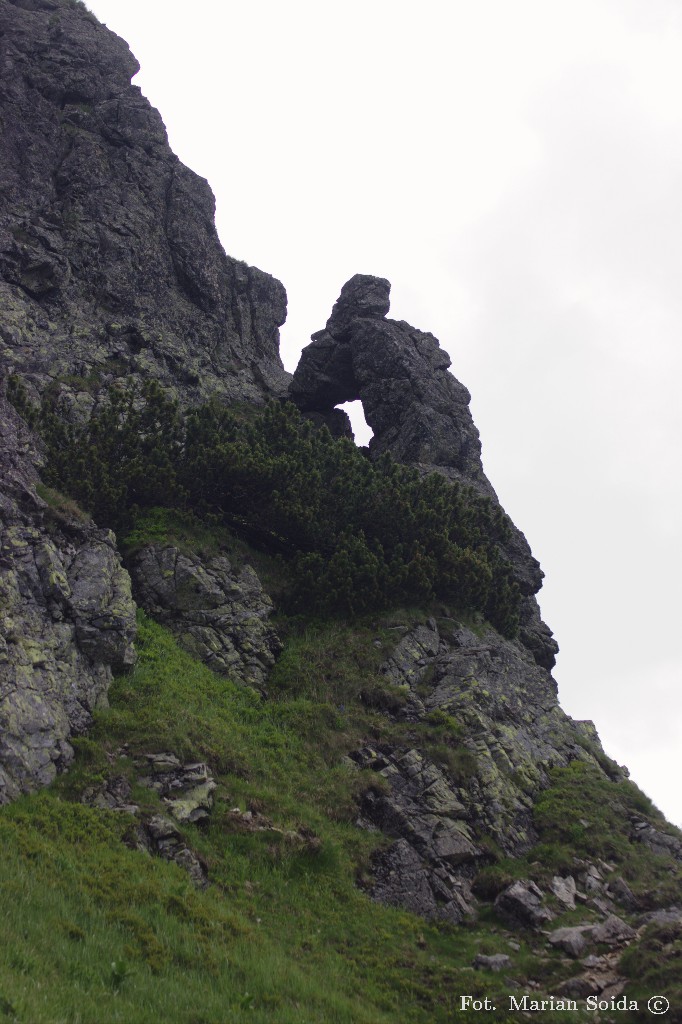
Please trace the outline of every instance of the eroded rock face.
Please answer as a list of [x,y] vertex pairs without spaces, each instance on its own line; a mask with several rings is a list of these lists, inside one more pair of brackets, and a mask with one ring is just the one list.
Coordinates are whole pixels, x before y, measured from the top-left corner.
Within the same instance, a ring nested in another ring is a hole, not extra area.
[[171,751],[158,754],[146,754],[147,768],[150,774],[146,774],[138,780],[142,784],[158,792],[175,819],[181,823],[204,824],[208,819],[213,807],[214,795],[217,785],[207,764],[202,762],[183,764]]
[[[489,627],[477,634],[457,620],[445,617],[419,624],[402,635],[380,670],[390,688],[391,699],[383,710],[395,720],[420,727],[413,734],[420,746],[408,749],[390,744],[362,748],[349,756],[353,764],[377,773],[382,782],[370,787],[362,798],[358,825],[380,830],[396,842],[374,858],[371,892],[376,898],[427,916],[458,922],[476,911],[470,882],[487,860],[490,842],[510,856],[525,854],[539,840],[533,824],[533,804],[550,780],[549,769],[580,759],[608,765],[591,722],[575,722],[560,709],[554,680],[518,641],[507,641]],[[576,889],[575,880],[556,877],[554,890],[561,902],[573,903]],[[541,908],[526,918],[536,924],[550,918],[540,895],[531,888],[528,905]],[[511,918],[516,889],[499,909]],[[440,745],[438,765],[429,751],[429,741]],[[613,763],[614,777],[622,777]]]
[[173,546],[152,544],[142,549],[131,560],[130,567],[136,598],[149,615],[171,629],[184,647],[214,670],[261,689],[281,647],[281,643],[268,619],[273,610],[272,602],[264,591],[253,567],[246,565],[237,572],[224,554],[202,560],[198,555],[183,553]]
[[429,470],[438,467],[451,478],[476,484],[483,493],[495,495],[482,470],[480,438],[469,411],[470,393],[447,371],[451,360],[433,335],[417,330],[404,322],[388,320],[390,283],[386,280],[358,274],[345,284],[324,330],[313,335],[312,344],[304,349],[289,390],[292,400],[305,412],[329,413],[338,404],[361,399],[367,421],[374,432],[369,451],[377,455],[389,450],[398,462],[417,465]]
[[117,379],[156,379],[189,405],[210,397],[258,402],[284,391],[288,378],[278,357],[279,331],[287,313],[285,288],[269,275],[225,255],[214,227],[214,197],[206,181],[180,163],[170,149],[161,117],[130,81],[140,68],[125,42],[103,26],[82,5],[65,0],[0,0],[0,118],[3,156],[0,171],[0,354],[9,371],[21,373],[33,395],[56,383],[75,418],[87,416],[99,394]]
[[477,823],[478,834],[488,834],[510,855],[527,850],[536,839],[532,826],[532,806],[535,795],[547,784],[549,767],[566,765],[576,758],[594,760],[587,747],[603,754],[592,723],[574,722],[559,706],[555,681],[547,670],[537,665],[522,643],[506,640],[489,627],[479,635],[453,619],[442,618],[418,625],[403,636],[381,670],[387,680],[402,691],[402,704],[392,713],[399,721],[434,722],[434,714],[445,714],[457,724],[461,767],[457,797],[464,806],[463,818]]
[[36,493],[38,455],[30,435],[11,406],[0,396],[0,804],[51,781],[59,768],[66,766],[74,755],[68,737],[83,732],[91,723],[93,710],[104,703],[113,672],[131,665],[134,659],[135,611],[129,579],[116,552],[113,534],[87,523],[53,512]]
[[[413,466],[423,473],[438,472],[453,481],[464,483],[497,502],[496,495],[482,468],[480,439],[469,409],[470,393],[449,371],[451,360],[433,335],[415,329],[403,321],[388,320],[390,284],[387,280],[358,274],[345,284],[324,330],[313,335],[312,343],[304,350],[290,386],[291,401],[317,421],[326,419],[333,433],[339,433],[337,405],[361,399],[367,421],[374,433],[368,449],[373,458],[389,451],[396,461]],[[544,576],[523,534],[510,522],[510,537],[504,546],[504,553],[511,562],[523,599],[521,614],[521,638],[539,665],[552,669],[558,647],[548,626],[542,621],[535,596]]]
[[397,840],[388,850],[379,852],[373,859],[374,880],[370,891],[377,900],[404,907],[423,916],[458,923],[475,912],[469,880],[474,872],[473,866],[485,855],[476,844],[470,827],[464,820],[466,812],[451,783],[439,768],[416,750],[377,751],[371,748],[363,748],[350,756],[358,767],[375,770],[387,785],[386,792],[368,790],[363,797],[358,824],[366,828],[377,828]]

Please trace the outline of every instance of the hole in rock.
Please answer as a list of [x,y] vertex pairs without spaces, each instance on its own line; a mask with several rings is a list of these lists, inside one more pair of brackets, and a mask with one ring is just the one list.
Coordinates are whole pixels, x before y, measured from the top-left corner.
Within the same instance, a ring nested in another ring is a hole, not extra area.
[[341,404],[335,407],[345,411],[350,419],[356,445],[363,447],[367,445],[374,434],[365,419],[362,403],[359,399],[354,401]]

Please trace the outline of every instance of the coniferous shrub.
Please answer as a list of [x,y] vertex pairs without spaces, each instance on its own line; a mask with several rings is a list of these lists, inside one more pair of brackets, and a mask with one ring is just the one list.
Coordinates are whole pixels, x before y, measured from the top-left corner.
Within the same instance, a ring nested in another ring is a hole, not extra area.
[[42,435],[48,448],[44,482],[74,497],[102,525],[124,533],[131,529],[138,511],[155,507],[178,509],[226,526],[260,548],[288,560],[292,577],[290,609],[354,615],[393,604],[423,602],[438,596],[464,609],[482,612],[501,632],[513,636],[518,626],[520,594],[500,545],[510,535],[506,517],[490,500],[434,474],[422,479],[416,470],[396,464],[387,454],[373,463],[348,439],[334,439],[326,427],[317,428],[292,406],[273,403],[250,419],[214,402],[183,413],[154,381],[140,388],[112,389],[107,402],[82,426],[70,425],[60,416],[56,400],[47,395],[39,412],[30,413],[17,384],[10,389],[11,397]]

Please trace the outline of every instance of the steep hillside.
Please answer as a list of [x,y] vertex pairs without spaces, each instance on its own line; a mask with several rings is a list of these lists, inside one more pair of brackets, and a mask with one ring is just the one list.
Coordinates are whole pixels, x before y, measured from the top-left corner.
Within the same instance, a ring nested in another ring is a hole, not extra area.
[[[669,1020],[682,1020],[682,838],[603,750],[591,722],[574,722],[560,709],[552,670],[558,648],[535,600],[543,575],[523,535],[502,510],[484,471],[467,393],[435,337],[389,318],[389,282],[360,274],[350,280],[290,380],[279,360],[277,330],[285,315],[285,290],[270,277],[225,255],[216,238],[211,190],[170,152],[160,117],[129,82],[138,68],[125,43],[101,26],[77,0],[0,0],[2,166],[0,170],[0,751],[0,873],[5,943],[0,953],[0,1021],[43,1022],[365,1024],[525,1019],[579,1021],[647,1020],[650,996],[670,1000]],[[355,447],[339,403],[360,398],[375,434],[367,452]]]

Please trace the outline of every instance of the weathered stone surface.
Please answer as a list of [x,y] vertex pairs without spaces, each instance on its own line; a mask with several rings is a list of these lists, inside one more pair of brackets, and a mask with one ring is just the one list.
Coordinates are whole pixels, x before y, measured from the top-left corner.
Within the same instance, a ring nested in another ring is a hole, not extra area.
[[564,877],[558,876],[554,876],[550,885],[551,891],[562,904],[569,909],[575,909],[575,901],[577,889],[575,879],[571,876]]
[[0,173],[0,357],[8,369],[22,374],[33,394],[56,382],[74,417],[86,416],[100,393],[114,380],[157,379],[187,405],[209,397],[257,402],[284,392],[289,378],[278,357],[279,329],[286,316],[285,288],[269,275],[225,255],[214,227],[214,197],[206,181],[180,163],[170,149],[161,117],[130,81],[140,68],[125,42],[103,26],[82,5],[64,0],[37,3],[3,0],[0,4],[2,158]]
[[549,943],[560,948],[574,958],[581,957],[585,952],[589,944],[604,943],[611,946],[622,946],[627,944],[635,938],[637,933],[633,928],[616,915],[611,914],[603,921],[596,924],[589,922],[584,924],[556,929],[548,937]]
[[184,553],[174,546],[151,544],[138,551],[129,562],[136,600],[149,615],[170,628],[185,648],[216,671],[262,689],[282,644],[268,619],[273,610],[272,602],[265,593],[254,569],[247,564],[237,572],[224,554],[203,559],[199,555]]
[[[490,628],[478,635],[455,619],[444,617],[413,628],[402,637],[381,669],[389,682],[404,689],[405,701],[393,712],[395,719],[426,723],[434,713],[443,712],[456,723],[457,729],[450,742],[463,756],[463,767],[472,766],[466,776],[457,779],[454,789],[466,820],[474,823],[478,834],[491,836],[507,853],[518,854],[528,849],[536,839],[532,819],[532,805],[537,794],[549,781],[548,769],[566,765],[577,758],[598,763],[585,748],[585,723],[576,723],[560,709],[554,679],[534,660],[524,645],[503,638]],[[592,739],[595,751],[599,751],[598,740]]]
[[638,909],[640,904],[638,899],[623,878],[617,877],[609,881],[607,892],[609,896],[616,900],[619,904],[627,910],[633,911]]
[[435,867],[423,859],[406,839],[399,839],[386,850],[375,854],[372,859],[373,879],[370,893],[374,899],[389,905],[401,907],[426,918],[444,920],[456,924],[475,915],[474,903],[468,883],[440,865]]
[[495,901],[495,907],[498,913],[510,924],[514,927],[541,927],[551,920],[553,916],[547,907],[543,905],[544,895],[542,891],[532,880],[518,880],[498,895]]
[[478,954],[475,958],[472,965],[474,969],[483,970],[489,970],[498,973],[506,969],[511,966],[511,959],[509,955],[505,954],[496,954],[492,955]]
[[633,831],[632,838],[644,844],[655,854],[672,856],[678,860],[682,860],[682,839],[679,834],[675,835],[662,832],[647,822],[634,819],[633,824]]
[[682,925],[682,908],[672,907],[651,911],[639,916],[638,921],[639,925],[655,924],[660,925]]
[[[324,330],[313,335],[312,343],[304,350],[290,386],[290,397],[302,410],[319,418],[336,416],[335,405],[361,399],[367,421],[374,433],[368,449],[373,458],[389,451],[398,462],[415,466],[421,473],[439,472],[450,480],[465,483],[496,502],[496,495],[482,469],[480,438],[469,411],[470,393],[448,370],[450,358],[433,335],[419,331],[404,322],[387,319],[390,286],[387,280],[358,274],[345,284]],[[558,648],[549,628],[542,622],[535,596],[544,577],[522,533],[510,522],[510,537],[503,550],[514,566],[515,577],[523,595],[521,639],[539,665],[552,669]]]
[[453,788],[441,770],[416,750],[381,752],[368,747],[352,753],[351,759],[358,767],[374,769],[389,784],[386,793],[372,787],[363,796],[358,824],[367,828],[380,829],[399,841],[373,859],[374,879],[371,891],[374,898],[424,914],[457,922],[474,912],[474,902],[469,882],[473,866],[484,854],[475,843],[470,828],[461,820],[465,811]]
[[128,779],[124,776],[115,776],[106,780],[99,787],[88,787],[81,795],[81,803],[107,810],[118,811],[136,816],[139,812],[139,805],[134,803],[132,795],[132,788]]
[[591,995],[599,995],[600,999],[608,1001],[618,998],[624,990],[626,985],[626,979],[619,973],[619,962],[623,951],[620,947],[599,956],[591,954],[582,960],[582,965],[588,969],[583,973],[572,977],[559,985],[556,990],[558,995],[565,995],[575,999],[583,999]]
[[186,871],[197,888],[204,889],[208,884],[208,874],[207,867],[197,854],[185,843],[177,826],[169,819],[162,815],[155,815],[140,824],[137,830],[136,847],[175,863]]
[[583,955],[588,946],[588,942],[592,936],[594,926],[591,922],[587,924],[558,928],[549,935],[548,940],[551,945],[556,946],[572,957],[577,958]]
[[630,941],[635,938],[636,934],[635,930],[629,925],[616,915],[609,915],[606,920],[595,926],[592,931],[592,939],[598,943],[606,943],[610,945],[619,945]]
[[495,494],[481,469],[480,440],[469,411],[470,393],[447,370],[451,360],[431,334],[423,333],[405,323],[385,319],[389,306],[390,283],[386,280],[358,274],[345,284],[324,330],[313,335],[313,343],[304,349],[291,385],[290,396],[305,411],[328,413],[338,404],[361,399],[366,418],[374,433],[369,450],[376,455],[389,450],[399,462],[419,465],[429,469],[442,467],[450,478],[477,484],[484,493]]
[[0,398],[0,804],[49,782],[72,758],[69,736],[83,732],[90,725],[93,710],[104,703],[113,672],[131,665],[134,659],[135,613],[128,574],[122,569],[111,532],[99,530],[91,523],[52,510],[37,494],[39,456],[23,423],[4,398]]
[[160,794],[173,817],[181,823],[201,824],[206,822],[213,807],[213,794],[217,787],[207,764],[203,763],[182,764],[174,754],[170,753],[146,755],[147,767],[151,773],[140,778],[140,782]]
[[[110,777],[96,787],[90,787],[81,794],[81,803],[134,816],[139,819],[133,832],[128,834],[124,841],[131,847],[176,863],[187,872],[195,885],[203,890],[208,884],[208,869],[202,858],[188,846],[174,821],[161,814],[145,814],[140,817],[140,807],[133,802],[131,783],[125,775]],[[213,809],[213,793],[217,787],[208,766],[204,763],[182,764],[179,758],[171,752],[149,754],[135,761],[136,766],[148,772],[137,780],[140,784],[156,791],[163,799],[173,817],[182,824],[204,824]],[[127,747],[119,752],[119,756],[128,759]]]

